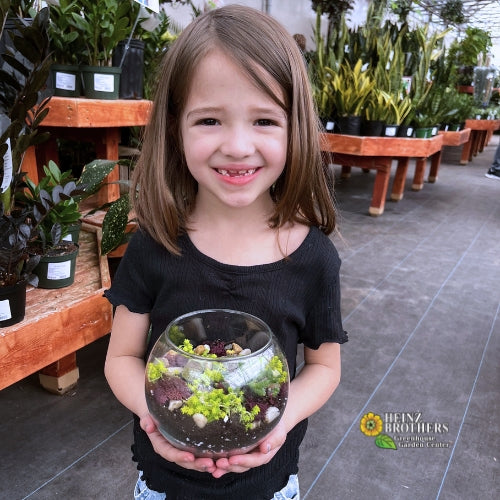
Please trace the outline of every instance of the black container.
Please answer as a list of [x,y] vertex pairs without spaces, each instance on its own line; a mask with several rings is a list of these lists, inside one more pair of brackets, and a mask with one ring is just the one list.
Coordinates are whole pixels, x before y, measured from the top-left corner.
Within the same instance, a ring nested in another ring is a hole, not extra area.
[[362,123],[361,130],[361,134],[364,136],[369,136],[374,137],[380,136],[383,134],[384,126],[384,122],[379,120],[366,120]]
[[[143,98],[144,62],[144,41],[136,39],[132,39],[128,42],[127,40],[120,41],[113,53],[113,66],[119,67],[121,63],[122,70],[120,82],[119,98],[124,99],[136,99],[138,100]],[[127,50],[127,41],[129,45]]]
[[5,287],[0,287],[0,328],[10,326],[20,322],[24,319],[25,315],[26,295],[26,281],[21,281],[13,285]]
[[362,116],[354,116],[350,115],[352,116],[340,117],[338,119],[338,129],[335,131],[341,134],[351,135],[358,136],[361,134],[361,128]]

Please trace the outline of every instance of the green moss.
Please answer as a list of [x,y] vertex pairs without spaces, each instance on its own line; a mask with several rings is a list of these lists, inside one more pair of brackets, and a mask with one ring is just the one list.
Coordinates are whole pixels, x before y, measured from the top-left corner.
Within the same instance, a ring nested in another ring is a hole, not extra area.
[[167,372],[167,368],[161,360],[157,359],[155,361],[147,364],[146,371],[147,377],[149,382],[154,382],[160,379],[163,374]]
[[287,373],[283,366],[281,359],[277,356],[273,356],[269,362],[266,368],[258,379],[250,383],[249,386],[252,391],[259,396],[264,396],[268,395],[277,396],[283,383],[287,380]]
[[185,336],[181,328],[177,325],[173,325],[169,330],[169,337],[173,344],[177,346],[181,345],[185,340]]
[[251,411],[246,410],[243,403],[243,394],[241,390],[236,392],[229,388],[227,392],[223,389],[214,389],[208,392],[204,391],[196,390],[192,396],[188,398],[182,407],[181,412],[187,415],[192,416],[196,414],[202,414],[206,417],[208,422],[225,419],[238,414],[240,420],[246,427],[250,427],[260,409],[256,404]]

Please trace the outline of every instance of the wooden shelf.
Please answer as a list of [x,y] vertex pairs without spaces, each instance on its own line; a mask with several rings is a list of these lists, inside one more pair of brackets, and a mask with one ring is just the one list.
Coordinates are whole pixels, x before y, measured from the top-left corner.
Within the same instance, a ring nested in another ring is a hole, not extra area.
[[[57,377],[76,369],[76,364],[71,362],[77,350],[110,332],[112,320],[112,306],[102,293],[111,285],[107,259],[99,254],[101,232],[99,228],[83,224],[80,236],[80,249],[76,264],[75,281],[71,286],[53,290],[28,287],[25,319],[20,323],[0,329],[0,390],[51,364],[58,365],[47,369],[47,374]],[[65,359],[70,361],[57,363]]]

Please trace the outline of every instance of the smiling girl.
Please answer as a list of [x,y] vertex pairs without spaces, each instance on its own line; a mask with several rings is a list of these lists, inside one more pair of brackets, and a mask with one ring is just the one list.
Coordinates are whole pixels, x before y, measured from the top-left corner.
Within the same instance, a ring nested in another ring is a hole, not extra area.
[[[134,497],[143,499],[224,500],[237,497],[246,500],[299,499],[297,474],[299,447],[307,428],[307,419],[327,401],[340,381],[340,344],[348,340],[342,326],[340,310],[339,256],[328,236],[335,230],[335,211],[321,162],[318,125],[303,57],[293,38],[274,19],[250,8],[232,5],[205,13],[188,26],[166,54],[160,71],[153,110],[133,182],[133,204],[139,227],[125,253],[107,296],[116,309],[105,368],[106,377],[117,398],[135,414],[133,456],[140,472]],[[158,431],[148,411],[144,391],[145,360],[162,331],[176,317],[195,310],[218,308],[238,310],[258,316],[271,327],[286,354],[292,379],[285,413],[273,432],[252,452],[227,458],[198,458],[169,444]],[[304,368],[296,374],[297,344],[304,344]]]

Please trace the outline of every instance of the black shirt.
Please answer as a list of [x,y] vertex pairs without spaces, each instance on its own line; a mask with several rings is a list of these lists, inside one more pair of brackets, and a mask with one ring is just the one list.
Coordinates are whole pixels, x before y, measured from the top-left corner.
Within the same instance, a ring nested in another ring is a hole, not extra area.
[[[186,234],[178,238],[182,256],[173,255],[144,232],[139,231],[134,234],[113,280],[112,287],[104,293],[114,306],[124,305],[132,312],[149,313],[152,327],[145,360],[156,341],[169,323],[179,316],[196,310],[217,308],[243,311],[259,317],[269,325],[286,355],[291,378],[295,375],[298,342],[315,350],[324,342],[346,343],[347,336],[342,327],[340,308],[339,257],[332,241],[318,229],[313,226],[304,241],[289,257],[273,263],[251,266],[235,266],[221,263],[199,252]],[[209,474],[185,469],[165,460],[155,453],[147,435],[139,426],[139,420],[135,416],[133,456],[149,487],[156,491],[167,493],[167,500],[224,500],[238,497],[247,500],[268,500],[287,483],[289,475],[298,472],[298,449],[307,428],[307,420],[302,422],[289,432],[286,442],[269,463],[242,474],[229,473],[216,480]]]

